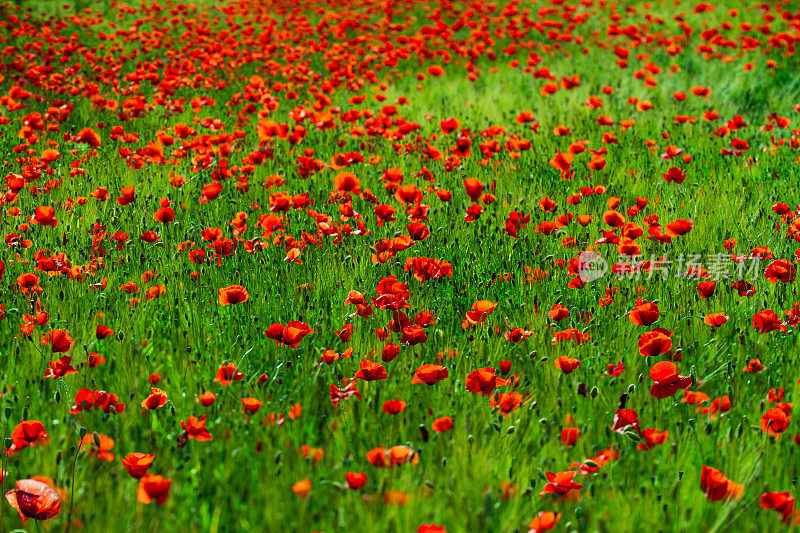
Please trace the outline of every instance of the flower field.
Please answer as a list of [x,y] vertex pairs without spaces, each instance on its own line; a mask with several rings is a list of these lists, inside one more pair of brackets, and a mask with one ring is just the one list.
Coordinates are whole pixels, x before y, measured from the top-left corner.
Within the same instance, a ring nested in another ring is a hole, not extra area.
[[2,430],[0,531],[530,532],[791,531],[800,526],[800,426],[791,414],[800,390],[800,281],[800,3],[787,1],[435,0],[314,0],[0,1],[0,426]]

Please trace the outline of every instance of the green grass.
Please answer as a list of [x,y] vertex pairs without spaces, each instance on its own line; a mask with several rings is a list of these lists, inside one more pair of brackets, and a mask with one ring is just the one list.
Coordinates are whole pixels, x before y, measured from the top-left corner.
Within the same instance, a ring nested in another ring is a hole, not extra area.
[[[415,531],[422,524],[443,524],[450,531],[525,531],[539,511],[563,512],[557,531],[758,531],[782,528],[778,514],[758,507],[764,491],[795,491],[800,454],[796,421],[775,441],[759,428],[770,388],[784,387],[786,403],[798,395],[797,330],[759,334],[750,323],[757,311],[790,309],[800,298],[795,284],[771,284],[759,271],[753,297],[739,297],[729,279],[718,281],[713,299],[699,299],[696,279],[629,280],[608,276],[581,289],[567,288],[571,276],[552,261],[569,260],[600,237],[608,197],[620,197],[620,213],[644,196],[650,204],[632,219],[646,230],[638,241],[644,255],[721,254],[725,239],[736,238],[736,255],[767,245],[775,257],[794,261],[797,244],[771,208],[778,201],[797,206],[798,151],[788,143],[770,150],[771,137],[797,140],[798,58],[767,47],[768,36],[749,31],[762,44],[755,51],[718,50],[733,57],[730,63],[696,54],[701,31],[734,20],[726,36],[737,39],[739,22],[764,23],[756,3],[720,2],[712,13],[693,14],[694,3],[653,2],[652,13],[666,23],[649,25],[639,3],[620,3],[618,26],[641,25],[642,34],[684,35],[672,17],[682,10],[694,31],[677,56],[669,56],[656,36],[648,45],[608,36],[610,10],[600,11],[572,31],[585,42],[563,42],[552,54],[541,46],[556,42],[535,30],[519,41],[517,54],[501,53],[512,39],[492,33],[507,23],[497,15],[464,15],[488,26],[496,61],[483,52],[474,61],[479,78],[471,82],[457,52],[477,40],[463,27],[446,42],[428,39],[425,49],[453,54],[450,64],[409,48],[409,57],[370,75],[388,54],[379,39],[409,47],[398,35],[416,37],[440,3],[394,4],[396,30],[388,29],[378,4],[303,4],[295,17],[269,4],[276,30],[241,3],[227,16],[218,2],[127,13],[103,4],[24,2],[3,5],[4,14],[32,11],[26,24],[0,23],[0,96],[16,85],[42,97],[14,110],[0,105],[0,142],[7,181],[31,164],[15,151],[26,115],[44,112],[57,100],[75,107],[58,131],[40,133],[31,155],[39,156],[53,140],[62,156],[49,166],[60,185],[35,196],[27,188],[2,207],[1,234],[16,233],[37,206],[55,206],[57,227],[33,225],[24,234],[31,248],[2,247],[0,347],[3,432],[7,439],[20,420],[40,420],[50,442],[2,458],[4,493],[18,480],[41,474],[65,490],[61,513],[41,528],[90,531]],[[309,111],[323,81],[334,81],[328,108],[379,110],[406,96],[397,113],[421,127],[401,139],[351,138],[348,124],[323,132],[306,120],[307,135],[298,146],[275,139],[274,157],[257,166],[243,194],[226,178],[219,198],[201,205],[202,188],[219,168],[192,169],[191,156],[130,170],[117,149],[141,149],[179,121],[209,135],[201,121],[219,118],[228,134],[242,130],[227,161],[236,166],[258,147],[257,114],[236,125],[245,102],[238,99],[252,74],[294,86],[298,101],[273,88],[280,105],[268,118],[293,125],[289,111],[302,104]],[[352,200],[371,235],[319,236],[312,217],[300,209],[284,214],[285,235],[316,234],[322,245],[303,248],[300,265],[284,260],[287,246],[275,243],[251,255],[241,245],[228,257],[200,266],[188,260],[188,250],[207,247],[200,232],[211,225],[233,239],[230,222],[242,210],[248,217],[244,240],[260,238],[259,214],[269,214],[270,193],[309,193],[317,211],[339,219],[337,205],[328,202],[337,170],[325,168],[306,180],[298,176],[297,156],[306,148],[327,164],[335,153],[357,152],[380,159],[350,167],[367,189],[397,209],[397,221],[377,227],[371,204],[358,196]],[[424,309],[437,316],[424,344],[402,347],[399,358],[385,364],[388,380],[357,383],[363,395],[332,407],[328,387],[354,375],[363,359],[378,360],[384,343],[373,333],[392,318],[387,310],[362,319],[343,303],[352,289],[372,298],[381,279],[392,274],[409,285],[409,318]],[[732,408],[714,419],[681,402],[682,392],[660,401],[649,394],[652,359],[638,355],[637,338],[657,326],[673,331],[682,371],[713,399],[729,394]],[[433,172],[437,186],[454,192],[449,204],[427,191],[429,237],[382,264],[373,264],[371,248],[378,240],[408,233],[403,208],[380,184],[384,168],[401,167],[406,183],[428,184],[415,176],[424,165]],[[149,471],[174,480],[165,506],[137,503],[137,486],[116,458],[109,463],[76,449],[81,435],[96,432],[113,438],[115,457],[138,451],[157,455]],[[36,250],[64,253],[74,267],[97,259],[90,232],[95,222],[131,236],[121,252],[107,239],[101,269],[81,280],[34,271]],[[464,390],[468,373],[507,360],[520,382],[497,392],[519,391],[526,401],[506,418],[490,408],[489,398]],[[582,480],[578,502],[540,495],[548,472],[561,472],[613,445],[620,456]],[[439,121],[452,116],[473,133],[472,154],[452,170],[392,144],[423,147],[426,139],[443,151],[456,142],[440,134]],[[623,393],[645,427],[670,431],[667,442],[647,452],[636,449],[639,436],[609,430]],[[605,170],[587,171],[588,153],[575,156],[573,181],[562,181],[548,160],[580,139],[607,151]],[[531,141],[531,149],[512,159],[505,148],[482,164],[480,131],[495,125]],[[528,39],[555,77],[580,75],[581,86],[541,97],[542,81],[525,72]],[[40,275],[41,305],[51,316],[27,338],[16,336],[34,301],[19,292],[16,279],[28,271]],[[716,467],[745,488],[739,500],[709,502],[699,485],[702,465]],[[118,393],[124,413],[68,412],[82,387]],[[138,94],[154,107],[143,116],[122,121],[114,111],[93,109],[87,85],[119,103]],[[553,216],[536,205],[547,194],[559,205],[557,213],[591,214],[596,220],[584,228],[574,222],[550,237],[533,229]],[[477,221],[466,224],[465,177],[496,183],[495,197]],[[402,270],[407,257],[435,257],[453,264],[453,277],[421,283]],[[181,68],[178,78],[209,77],[210,89],[179,82],[170,99],[184,98],[184,111],[171,114],[158,99],[167,64]],[[645,239],[648,215],[658,215],[661,225],[684,218],[694,222],[692,232],[663,247]],[[296,348],[277,346],[263,333],[271,324],[301,319],[315,330]],[[368,450],[396,445],[412,447],[420,463],[385,470],[368,463]],[[446,363],[450,377],[432,387],[410,384],[415,369],[448,349],[458,353]],[[372,29],[317,33],[318,7],[372,24]],[[70,177],[70,162],[90,154],[87,145],[68,140],[83,127],[94,127],[103,139],[96,155],[79,163],[86,175]],[[181,420],[205,414],[214,441],[182,443]],[[627,319],[637,297],[658,302],[661,318],[649,329]],[[472,303],[485,299],[499,304],[485,324],[465,331],[461,324]],[[142,412],[151,373],[159,374],[170,401],[155,412]],[[261,34],[279,65],[306,66],[319,80],[294,79],[251,53],[264,51]],[[76,342],[67,354],[54,354],[38,340],[50,329],[66,329]],[[133,40],[100,41],[98,34],[129,30],[138,20],[157,46]],[[76,63],[83,68],[45,86],[24,72],[42,63],[61,73]],[[42,379],[48,362],[68,354],[79,373],[60,379]],[[59,61],[64,42],[42,42],[44,25],[88,48]],[[248,288],[249,302],[221,307],[216,291],[234,283]],[[226,388],[212,382],[218,367],[232,360],[246,377]],[[592,335],[584,344],[551,344],[552,332],[574,327]],[[138,62],[155,62],[160,79],[130,90]],[[512,209],[532,216],[516,241],[502,230]],[[632,76],[650,60],[663,69],[653,89]],[[3,504],[0,529],[36,529]],[[152,220],[161,197],[172,200],[176,221],[165,225]],[[567,198],[586,186],[603,184],[609,191],[568,206]],[[271,413],[286,413],[299,402],[303,415],[279,425],[261,423]],[[749,126],[720,138],[711,132],[740,114]],[[568,414],[582,435],[573,448],[560,442]],[[793,121],[787,130],[760,131],[772,111]],[[353,357],[320,366],[322,351],[354,348]],[[363,491],[345,489],[345,471],[368,474]],[[110,139],[115,124],[141,137],[130,146]],[[553,365],[558,356],[575,357],[582,365],[567,376]],[[336,76],[325,67],[334,59],[353,64],[354,76]],[[114,199],[125,185],[136,185],[136,203],[121,207]],[[751,145],[742,156],[721,156],[734,136]],[[683,168],[689,177],[681,186],[661,179],[670,166]],[[382,403],[393,398],[407,401],[407,409],[394,417],[383,412]],[[538,135],[513,120],[530,109],[541,127]],[[518,345],[501,336],[512,326],[534,332]],[[240,400],[249,396],[264,402],[257,414],[245,417]],[[671,143],[693,158],[663,161],[659,156]],[[438,435],[430,426],[440,416],[453,417],[454,429]],[[539,283],[524,283],[526,265],[550,272]],[[708,327],[702,317],[722,311],[731,319],[719,328]],[[572,313],[556,325],[546,315],[556,302]],[[302,444],[325,450],[316,465],[300,455]],[[313,484],[307,499],[292,494],[293,483],[308,478]],[[615,46],[630,47],[629,68],[616,66]],[[415,78],[431,64],[445,65],[444,77]],[[772,33],[796,30],[773,10]],[[606,365],[623,360],[627,370],[615,379],[605,375]],[[767,369],[758,374],[743,373],[748,359],[758,357]],[[107,363],[92,369],[85,364],[88,351],[104,354]],[[608,284],[619,289],[611,306],[598,306]],[[194,113],[190,101],[211,96],[217,104]],[[148,301],[144,291],[155,284],[165,284],[166,294]],[[87,196],[98,186],[106,186],[112,199],[102,202]],[[353,323],[353,339],[344,344],[333,331]],[[285,185],[267,191],[264,178],[283,174]],[[102,341],[93,335],[99,322],[117,332]],[[610,263],[621,260],[614,246],[597,246]],[[405,506],[384,503],[392,491],[407,494]],[[195,399],[206,390],[219,395],[207,409]],[[118,290],[128,280],[143,287],[135,296]],[[655,108],[640,112],[627,101],[650,100]],[[179,190],[169,184],[171,171],[188,179]],[[712,88],[705,100],[689,93],[694,85]],[[157,244],[137,237],[150,229],[162,236]],[[584,106],[591,94],[602,98],[602,110]],[[516,495],[504,500],[501,483],[513,483]],[[675,124],[675,115],[698,117],[694,124]],[[597,126],[599,115],[613,116],[615,126]],[[619,144],[602,144],[603,132],[614,132]],[[559,124],[571,128],[571,137],[552,135]],[[355,92],[344,84],[357,78],[368,80]],[[578,238],[578,248],[562,247],[563,236]],[[369,96],[362,105],[347,103],[355,93]],[[721,120],[709,123],[700,116],[718,110]],[[533,21],[543,3],[526,5]],[[618,124],[628,118],[637,122],[623,133]],[[671,98],[677,90],[689,95],[682,103]],[[157,273],[152,282],[140,281],[145,271]],[[79,94],[57,91],[78,83]],[[66,200],[89,197],[69,209]],[[90,289],[107,277],[105,290]],[[135,49],[141,56],[120,62]],[[102,10],[76,17],[85,8]]]

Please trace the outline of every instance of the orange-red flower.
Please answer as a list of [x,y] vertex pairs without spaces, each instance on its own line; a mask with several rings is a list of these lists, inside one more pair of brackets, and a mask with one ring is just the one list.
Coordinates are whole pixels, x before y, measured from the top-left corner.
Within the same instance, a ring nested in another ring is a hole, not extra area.
[[541,511],[528,525],[529,529],[528,533],[542,533],[554,529],[556,525],[559,521],[562,515],[561,513],[557,513],[546,511]]
[[129,453],[124,457],[120,457],[121,462],[130,476],[135,479],[138,479],[145,475],[152,463],[155,457],[155,454]]
[[218,298],[220,306],[227,306],[227,305],[243,303],[249,301],[249,293],[242,285],[232,285],[218,289]]
[[735,483],[729,479],[720,471],[714,468],[703,465],[701,473],[700,484],[701,489],[705,492],[707,498],[711,501],[719,501],[723,499],[740,499],[743,493],[743,485]]
[[16,480],[16,488],[7,492],[5,496],[8,503],[19,512],[20,518],[24,521],[32,518],[36,520],[46,520],[57,516],[61,509],[61,499],[55,490],[41,481],[30,479]]
[[683,376],[679,375],[679,369],[672,361],[662,361],[654,364],[649,373],[650,377],[654,382],[650,390],[650,394],[660,399],[672,396],[679,390],[688,388],[692,383],[692,378],[688,376]]
[[41,444],[45,444],[50,440],[42,422],[37,420],[23,420],[12,430],[11,437],[11,446],[8,450],[8,454],[10,455],[24,448],[37,446]]
[[209,431],[205,426],[206,422],[206,415],[203,415],[199,418],[194,415],[190,415],[186,421],[181,421],[180,423],[183,428],[188,439],[194,439],[201,442],[212,441],[212,436]]
[[142,408],[150,410],[154,410],[164,406],[167,403],[168,399],[167,395],[165,391],[159,388],[152,387],[149,396],[142,401],[141,404]]
[[490,395],[496,387],[507,385],[507,381],[501,377],[496,375],[495,369],[490,367],[485,367],[471,372],[467,377],[465,382],[466,390],[484,395]]
[[148,504],[155,500],[157,505],[164,505],[168,499],[170,490],[172,483],[172,479],[168,479],[160,475],[146,473],[139,480],[137,495],[137,500],[141,503]]
[[220,383],[221,386],[228,386],[235,381],[238,381],[244,378],[244,373],[238,372],[236,363],[228,362],[221,366],[217,371],[214,381]]
[[540,495],[543,498],[545,494],[553,494],[563,496],[578,490],[584,486],[576,482],[574,478],[577,472],[573,471],[567,471],[558,473],[548,472],[545,474],[548,481]]

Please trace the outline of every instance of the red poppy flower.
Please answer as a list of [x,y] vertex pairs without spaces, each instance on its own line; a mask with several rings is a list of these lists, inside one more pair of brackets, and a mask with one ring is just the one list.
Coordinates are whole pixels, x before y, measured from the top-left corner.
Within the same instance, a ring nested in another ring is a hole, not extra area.
[[249,301],[249,293],[243,286],[237,285],[233,285],[218,289],[218,301],[221,306],[227,306],[227,305],[243,303]]
[[647,332],[640,336],[638,343],[639,349],[639,353],[644,356],[656,356],[661,355],[669,351],[672,347],[672,342],[669,335],[667,335],[662,329],[657,329],[652,331]]
[[449,374],[447,367],[433,364],[423,364],[415,370],[414,377],[411,382],[412,384],[419,383],[424,383],[428,385],[433,385],[438,382],[447,378]]
[[277,346],[282,344],[289,347],[297,347],[305,336],[312,334],[315,331],[307,324],[300,321],[291,321],[285,325],[276,323],[271,325],[265,332],[266,336],[271,339],[275,340]]
[[209,431],[205,426],[206,422],[206,415],[203,415],[199,418],[194,415],[190,415],[186,421],[181,421],[180,423],[185,432],[187,438],[197,440],[201,442],[211,441],[212,437]]
[[345,477],[347,481],[346,483],[346,487],[352,490],[359,490],[364,487],[365,483],[366,483],[367,475],[363,473],[351,472],[346,472]]
[[764,277],[771,282],[770,283],[775,284],[779,282],[784,283],[793,283],[796,275],[796,270],[794,265],[788,261],[781,258],[770,263],[766,268],[764,272]]
[[454,425],[453,421],[451,417],[440,417],[433,421],[431,428],[434,432],[439,433],[443,433],[448,431],[452,429]]
[[792,493],[786,492],[764,492],[760,498],[759,503],[762,508],[775,510],[781,515],[783,522],[787,525],[800,525],[800,512],[795,507],[795,499]]
[[166,392],[159,388],[152,387],[149,396],[142,401],[141,404],[142,408],[150,410],[154,410],[164,406],[167,403],[168,399]]
[[71,366],[71,356],[63,356],[55,361],[49,361],[48,364],[49,368],[45,370],[44,378],[53,378],[55,379],[62,378],[68,375],[77,374],[77,370]]
[[55,353],[65,353],[72,349],[74,341],[67,331],[58,329],[54,329],[42,336],[41,343],[43,345],[51,345],[51,351]]
[[723,325],[728,321],[729,317],[722,312],[718,313],[712,313],[705,316],[703,321],[708,325],[714,327],[719,327]]
[[707,498],[711,501],[719,501],[723,499],[729,500],[742,498],[743,490],[743,485],[735,483],[729,479],[720,471],[714,468],[703,465],[701,473],[700,484],[701,489],[705,492]]
[[687,177],[684,171],[676,167],[671,167],[666,173],[662,173],[662,177],[666,182],[671,183],[681,184]]
[[692,383],[692,377],[679,375],[679,369],[672,361],[662,361],[654,364],[649,373],[650,378],[653,379],[654,383],[650,390],[650,394],[660,399],[672,396],[679,390],[688,388]]
[[540,511],[538,514],[528,525],[529,529],[528,533],[542,533],[554,529],[556,525],[559,521],[562,515],[561,513],[557,513],[546,511]]
[[485,395],[491,394],[497,386],[502,386],[507,385],[507,381],[501,377],[496,375],[494,368],[486,367],[471,372],[467,377],[465,383],[466,389],[471,392],[476,392]]
[[564,445],[568,447],[574,446],[580,438],[580,430],[576,427],[567,427],[562,429],[561,436],[561,440]]
[[98,340],[101,340],[105,338],[114,334],[114,330],[109,327],[102,324],[98,324],[95,335]]
[[582,364],[578,360],[568,356],[561,356],[556,359],[554,363],[556,367],[561,370],[565,374],[570,374]]
[[160,475],[148,474],[143,475],[139,480],[137,495],[137,500],[141,503],[148,504],[155,500],[157,505],[164,505],[168,499],[172,481]]
[[669,432],[667,431],[660,431],[655,428],[649,428],[641,431],[640,436],[645,440],[637,445],[637,449],[646,451],[650,450],[656,446],[664,443],[668,440]]
[[121,462],[130,476],[135,479],[138,479],[145,475],[152,463],[155,457],[155,454],[129,453],[124,458],[120,457]]
[[46,520],[57,516],[61,509],[61,499],[56,491],[41,481],[30,479],[16,480],[16,488],[9,491],[5,494],[7,502],[18,511],[23,522],[31,518],[37,520]]
[[615,414],[611,428],[611,430],[620,433],[625,433],[628,429],[632,429],[638,432],[640,427],[639,425],[638,414],[634,409],[618,409]]
[[548,481],[540,495],[542,498],[546,494],[553,494],[563,496],[573,491],[577,491],[584,486],[573,480],[577,472],[572,471],[555,473],[547,472],[546,475]]
[[221,386],[229,386],[232,382],[240,380],[244,378],[244,373],[238,372],[236,363],[228,362],[219,368],[213,381],[220,383]]
[[637,304],[629,315],[629,319],[632,324],[644,326],[650,326],[659,319],[659,310],[657,304],[642,300],[637,300]]
[[407,405],[406,401],[398,400],[389,400],[384,402],[382,407],[383,411],[387,414],[394,415],[398,414],[404,411]]
[[40,443],[45,444],[49,441],[49,437],[45,430],[43,423],[37,420],[23,420],[12,430],[11,437],[11,446],[8,451],[9,456],[24,448],[38,446]]
[[359,363],[360,368],[355,374],[354,379],[362,379],[366,381],[371,381],[389,379],[385,368],[381,363],[364,360]]
[[259,409],[264,402],[255,398],[248,397],[240,399],[244,409],[245,414],[255,414]]
[[760,426],[763,431],[777,439],[787,428],[791,419],[791,417],[782,409],[778,407],[772,407],[766,411],[760,420]]
[[697,287],[698,292],[701,298],[705,299],[710,298],[714,293],[716,281],[710,280],[708,281],[704,281],[699,283]]

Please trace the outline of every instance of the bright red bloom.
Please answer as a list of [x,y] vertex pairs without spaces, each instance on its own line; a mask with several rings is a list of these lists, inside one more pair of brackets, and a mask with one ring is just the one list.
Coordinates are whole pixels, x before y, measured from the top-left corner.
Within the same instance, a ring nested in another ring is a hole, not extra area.
[[346,484],[347,488],[354,490],[359,490],[364,487],[365,483],[366,483],[367,475],[363,473],[351,472],[346,472],[345,475],[347,481]]
[[359,363],[360,368],[355,374],[354,379],[362,379],[366,381],[371,381],[387,379],[388,377],[385,367],[381,363],[364,360]]
[[237,285],[233,285],[218,289],[218,301],[221,306],[227,306],[227,305],[243,303],[249,301],[249,293],[243,286]]
[[72,349],[74,344],[74,340],[66,330],[54,329],[43,335],[41,339],[41,345],[51,345],[51,351],[55,353],[65,353]]
[[168,499],[172,481],[160,475],[148,474],[143,475],[139,480],[137,495],[137,500],[141,503],[148,504],[155,500],[158,505],[164,505]]
[[135,479],[138,479],[145,475],[152,463],[155,457],[155,454],[129,453],[124,458],[120,457],[121,462],[130,476]]
[[556,525],[559,521],[562,515],[561,513],[542,511],[528,524],[529,529],[528,533],[540,533],[554,529]]
[[577,491],[584,486],[576,482],[574,478],[577,472],[573,471],[566,471],[557,473],[547,472],[546,475],[548,481],[540,495],[542,498],[546,494],[553,494],[563,496],[568,494],[573,491]]
[[448,431],[453,428],[454,424],[451,417],[440,417],[433,421],[431,428],[434,432],[439,433],[443,433]]
[[50,440],[42,422],[37,420],[23,420],[12,430],[11,437],[12,444],[7,453],[10,455],[24,448],[38,446],[40,443],[45,444]]
[[743,493],[743,485],[735,483],[729,479],[720,471],[714,468],[703,465],[701,473],[700,484],[701,489],[705,492],[707,498],[711,501],[719,501],[723,499],[740,499]]
[[639,353],[644,356],[656,356],[661,355],[669,351],[673,345],[669,335],[668,337],[663,331],[658,329],[644,333],[639,339],[638,343],[639,349]]
[[166,392],[159,388],[152,387],[149,396],[142,401],[141,404],[142,408],[150,410],[154,410],[164,406],[167,403],[168,399]]
[[641,431],[640,436],[645,440],[637,445],[637,449],[646,451],[650,450],[656,446],[665,443],[669,435],[669,431],[660,431],[655,428],[649,428]]
[[235,381],[238,381],[244,378],[244,373],[238,372],[236,363],[228,362],[219,368],[213,381],[220,383],[221,386],[228,386]]
[[44,378],[52,378],[56,379],[65,377],[66,375],[77,374],[77,370],[71,366],[71,356],[63,356],[55,361],[48,361],[49,368],[45,370]]
[[315,331],[307,324],[300,321],[292,321],[285,325],[277,323],[271,325],[265,332],[266,336],[271,339],[275,340],[277,346],[282,344],[289,347],[297,347],[305,336],[313,333]]
[[644,326],[649,326],[658,320],[659,316],[659,310],[657,304],[645,301],[637,300],[637,304],[629,315],[629,319],[632,324]]
[[791,419],[791,417],[782,409],[778,407],[772,407],[766,411],[760,420],[760,426],[763,431],[777,439],[787,428]]
[[414,377],[411,382],[412,384],[417,383],[424,383],[430,385],[432,385],[447,378],[449,374],[448,369],[444,366],[432,364],[423,364],[415,370]]
[[568,356],[561,356],[556,359],[554,363],[556,367],[561,370],[565,374],[569,374],[579,367],[581,363],[576,359],[572,358]]
[[501,377],[496,375],[495,369],[490,367],[485,367],[471,372],[467,377],[465,383],[466,389],[471,392],[476,392],[485,395],[490,395],[496,387],[507,385],[507,381]]
[[786,492],[764,492],[760,498],[759,503],[762,508],[775,510],[780,513],[783,521],[787,525],[796,525],[800,524],[800,512],[795,507],[795,499],[792,493]]
[[680,389],[685,389],[691,386],[692,382],[692,377],[678,375],[679,369],[672,361],[662,361],[654,364],[649,373],[650,378],[653,379],[654,383],[650,390],[650,394],[660,399],[672,396]]
[[114,334],[114,330],[107,326],[100,324],[98,324],[95,335],[98,340],[101,340],[109,336]]
[[38,520],[46,520],[57,516],[61,509],[61,499],[56,491],[41,481],[30,479],[16,480],[16,488],[9,491],[5,494],[7,502],[18,511],[21,519],[25,521],[31,518]]
[[199,418],[194,415],[190,415],[186,421],[181,421],[180,423],[184,430],[187,438],[197,440],[201,442],[207,441],[211,441],[212,437],[209,431],[205,426],[206,422],[206,415],[203,415]]

